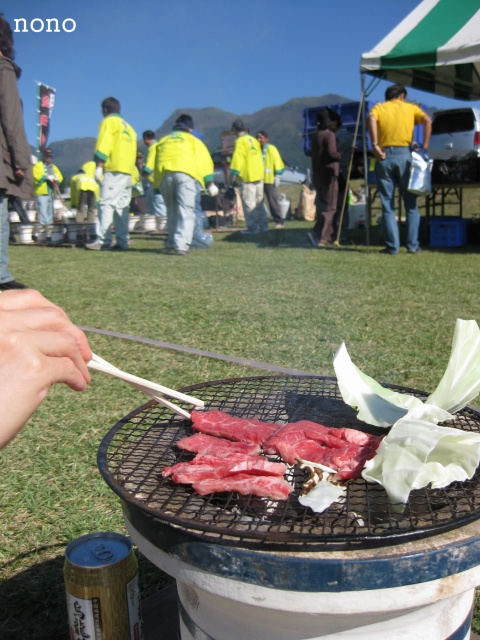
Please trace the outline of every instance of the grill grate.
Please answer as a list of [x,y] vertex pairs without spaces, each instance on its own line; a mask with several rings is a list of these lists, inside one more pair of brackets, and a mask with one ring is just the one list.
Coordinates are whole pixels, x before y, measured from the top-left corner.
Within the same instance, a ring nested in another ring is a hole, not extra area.
[[[429,536],[461,526],[480,517],[480,474],[478,470],[471,480],[452,484],[444,489],[425,489],[412,492],[406,510],[400,514],[394,512],[382,487],[359,479],[349,482],[344,502],[334,504],[322,514],[316,513],[298,503],[298,493],[305,476],[298,468],[290,468],[286,477],[297,488],[287,501],[273,502],[258,497],[227,493],[199,496],[190,486],[174,484],[171,478],[162,478],[161,472],[164,467],[194,457],[174,447],[177,440],[193,433],[190,421],[182,419],[153,401],[120,420],[103,439],[98,454],[99,468],[107,483],[119,496],[127,509],[138,509],[144,514],[202,539],[249,548],[269,548],[278,546],[283,549],[300,550],[307,544],[309,549],[376,547]],[[182,390],[205,400],[206,409],[219,409],[236,416],[283,423],[307,419],[334,427],[347,426],[375,434],[386,433],[383,429],[373,427],[357,420],[354,411],[343,403],[335,379],[326,377],[288,376],[243,378],[202,383]],[[468,431],[480,431],[480,412],[467,408],[458,413],[453,426]],[[426,393],[391,385],[384,386],[425,399]]]

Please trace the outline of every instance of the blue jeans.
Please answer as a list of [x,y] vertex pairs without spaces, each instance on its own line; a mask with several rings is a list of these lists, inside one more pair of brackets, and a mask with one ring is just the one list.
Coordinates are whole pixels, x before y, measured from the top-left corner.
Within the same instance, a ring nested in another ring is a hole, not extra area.
[[420,218],[417,206],[417,196],[408,192],[408,184],[411,162],[411,153],[409,147],[384,147],[386,156],[384,160],[376,162],[375,169],[379,194],[382,206],[382,224],[386,248],[391,253],[398,253],[400,244],[399,232],[395,209],[395,188],[398,184],[405,207],[407,224],[407,239],[406,244],[408,251],[415,251],[419,246],[418,237]]
[[204,218],[201,206],[201,189],[200,184],[196,182],[195,214],[195,222],[193,236],[191,246],[193,248],[209,248],[213,242],[213,237],[211,233],[204,233]]
[[53,193],[49,193],[44,195],[37,195],[38,217],[38,222],[43,226],[52,225],[54,222],[54,197]]
[[8,255],[9,233],[8,195],[0,192],[0,284],[3,284],[14,279],[8,269]]
[[160,192],[155,190],[152,183],[148,189],[147,196],[147,215],[154,215],[158,217],[165,217],[167,214],[165,202],[163,197]]
[[188,251],[192,242],[195,223],[196,180],[189,175],[181,172],[176,172],[166,171],[161,184],[161,192],[164,198],[167,210],[167,218],[168,244],[177,251]]

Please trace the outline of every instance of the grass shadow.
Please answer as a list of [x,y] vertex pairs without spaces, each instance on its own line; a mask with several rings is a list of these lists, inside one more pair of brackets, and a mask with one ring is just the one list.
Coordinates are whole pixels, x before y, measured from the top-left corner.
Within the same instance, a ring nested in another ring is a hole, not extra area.
[[[38,562],[8,578],[0,580],[0,639],[5,640],[65,640],[68,636],[68,619],[63,572],[65,557],[63,552],[44,561]],[[137,551],[140,591],[142,601],[161,591],[167,585],[173,583],[173,579],[156,567]],[[51,554],[52,547],[33,550],[32,554],[26,554],[4,565],[4,569],[37,553],[41,554],[49,550]],[[64,544],[55,546],[64,549]]]

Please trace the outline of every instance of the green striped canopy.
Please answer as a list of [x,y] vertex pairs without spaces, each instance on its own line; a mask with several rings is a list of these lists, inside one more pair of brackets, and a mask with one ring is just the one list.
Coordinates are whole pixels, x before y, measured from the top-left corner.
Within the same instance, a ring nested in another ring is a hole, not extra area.
[[412,87],[416,89],[463,100],[480,100],[480,0],[424,0],[406,18],[371,51],[362,55],[361,62],[361,71],[397,83]]

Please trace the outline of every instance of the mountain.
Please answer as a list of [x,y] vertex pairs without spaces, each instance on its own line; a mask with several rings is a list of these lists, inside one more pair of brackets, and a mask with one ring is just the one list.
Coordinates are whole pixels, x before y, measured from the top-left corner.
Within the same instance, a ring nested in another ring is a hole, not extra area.
[[[194,121],[195,129],[201,132],[204,136],[203,140],[211,153],[219,150],[221,133],[230,129],[233,121],[240,117],[252,134],[259,130],[265,130],[269,135],[270,141],[277,146],[286,164],[303,171],[310,166],[310,160],[304,155],[302,143],[303,119],[303,110],[307,108],[353,101],[351,99],[334,94],[326,94],[320,97],[294,98],[281,105],[268,107],[252,114],[236,114],[213,107],[198,109],[183,108],[175,110],[161,125],[155,132],[158,138],[169,133],[177,117],[184,112],[190,114]],[[68,181],[83,163],[92,159],[95,145],[95,138],[78,138],[50,143],[54,155],[54,161]],[[145,150],[143,143],[140,139],[139,150]]]

